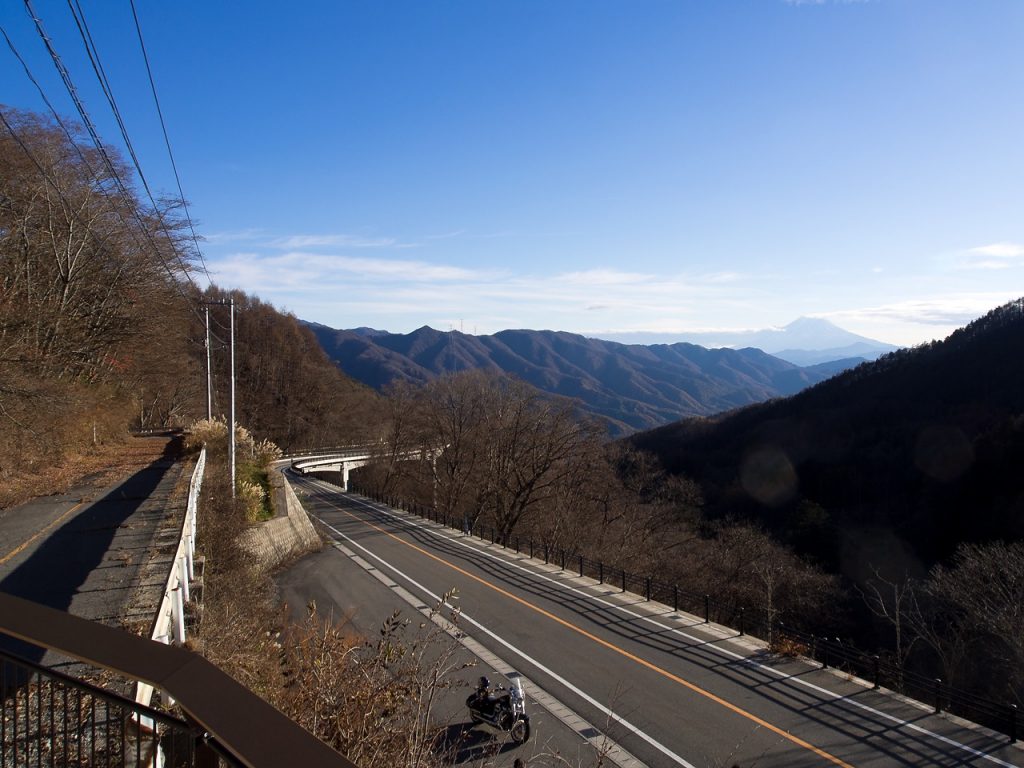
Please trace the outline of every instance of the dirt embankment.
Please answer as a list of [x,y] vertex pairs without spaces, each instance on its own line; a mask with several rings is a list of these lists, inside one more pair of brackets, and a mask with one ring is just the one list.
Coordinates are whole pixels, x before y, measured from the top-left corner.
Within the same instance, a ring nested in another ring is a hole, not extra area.
[[181,455],[182,443],[179,434],[160,434],[139,436],[125,436],[123,440],[96,445],[88,450],[63,457],[59,463],[33,468],[32,472],[21,471],[16,467],[4,467],[3,481],[0,485],[0,511],[37,497],[63,493],[74,487],[85,485],[107,486],[126,478],[161,458],[175,458]]

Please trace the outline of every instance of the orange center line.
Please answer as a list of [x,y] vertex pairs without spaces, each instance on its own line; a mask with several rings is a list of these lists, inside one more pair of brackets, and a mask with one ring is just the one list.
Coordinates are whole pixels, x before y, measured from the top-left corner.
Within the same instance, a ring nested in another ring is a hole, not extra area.
[[41,536],[49,531],[83,505],[86,501],[80,501],[46,526],[0,559],[0,566],[17,555],[30,545]]
[[437,555],[345,510],[338,508],[350,517],[441,564],[549,619],[624,657],[702,696],[809,751],[842,768],[854,768],[849,763],[716,695],[695,684],[619,647],[556,615],[452,563]]

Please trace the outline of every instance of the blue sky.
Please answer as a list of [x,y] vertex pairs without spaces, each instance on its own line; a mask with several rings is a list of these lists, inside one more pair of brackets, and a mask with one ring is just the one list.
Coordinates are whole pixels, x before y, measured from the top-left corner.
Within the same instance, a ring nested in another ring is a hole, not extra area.
[[[548,328],[597,335],[641,330],[666,333],[779,326],[803,315],[827,317],[847,329],[892,343],[912,344],[937,338],[1024,291],[1024,8],[1020,0],[878,0],[866,2],[592,0],[303,2],[136,1],[179,171],[215,282],[249,291],[301,317],[336,327],[370,326],[404,332],[425,324],[487,334],[505,328]],[[150,184],[171,193],[175,189],[126,0],[80,0]],[[103,137],[121,145],[65,2],[33,0]],[[74,110],[21,3],[0,6],[0,21],[59,110]],[[42,101],[7,48],[0,45],[0,104],[42,110]]]

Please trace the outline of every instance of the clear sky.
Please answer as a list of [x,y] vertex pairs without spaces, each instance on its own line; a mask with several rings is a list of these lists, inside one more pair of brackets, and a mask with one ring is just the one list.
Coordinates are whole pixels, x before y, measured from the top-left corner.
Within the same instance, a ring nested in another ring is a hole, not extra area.
[[[400,332],[426,324],[484,334],[507,328],[545,328],[586,333],[760,328],[782,325],[802,315],[823,316],[850,330],[892,343],[912,344],[937,338],[1024,291],[1024,3],[1019,0],[877,0],[870,2],[755,0],[372,0],[263,1],[135,0],[174,152],[214,281],[254,293],[302,318],[337,327],[369,326]],[[175,187],[126,0],[79,0],[149,182],[171,194]],[[33,0],[36,9],[106,141],[122,144],[65,2]],[[60,112],[74,109],[21,2],[0,4],[0,21]],[[44,105],[13,55],[0,40],[0,103],[40,111]]]

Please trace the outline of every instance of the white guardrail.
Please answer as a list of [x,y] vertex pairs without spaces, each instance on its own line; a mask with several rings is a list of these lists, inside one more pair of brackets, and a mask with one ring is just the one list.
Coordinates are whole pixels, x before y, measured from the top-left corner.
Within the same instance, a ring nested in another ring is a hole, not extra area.
[[[150,635],[150,639],[166,644],[182,645],[185,640],[185,605],[190,599],[189,586],[194,577],[194,564],[197,510],[198,500],[206,462],[206,449],[204,445],[191,477],[186,511],[178,544],[164,589],[164,593]],[[141,682],[137,685],[135,701],[148,706],[152,700],[153,686]]]

